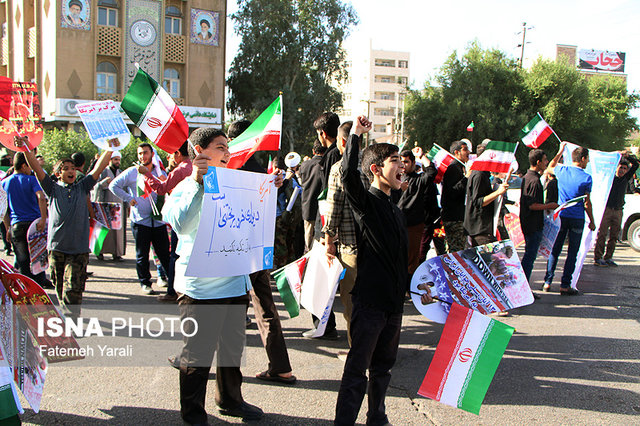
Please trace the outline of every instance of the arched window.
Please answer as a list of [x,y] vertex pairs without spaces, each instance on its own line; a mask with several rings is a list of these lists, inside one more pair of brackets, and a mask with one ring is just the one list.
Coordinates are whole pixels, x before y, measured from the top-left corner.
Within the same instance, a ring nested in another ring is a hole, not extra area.
[[180,98],[180,77],[178,71],[172,68],[167,68],[164,72],[164,77],[163,86],[165,90],[169,93],[172,98]]
[[108,62],[102,62],[97,66],[96,73],[96,93],[101,94],[113,94],[117,93],[117,69],[112,63]]
[[118,4],[116,0],[98,0],[98,25],[109,26],[118,26]]
[[182,14],[179,8],[174,6],[168,6],[165,10],[165,33],[170,34],[181,35],[182,33],[181,26],[182,28]]

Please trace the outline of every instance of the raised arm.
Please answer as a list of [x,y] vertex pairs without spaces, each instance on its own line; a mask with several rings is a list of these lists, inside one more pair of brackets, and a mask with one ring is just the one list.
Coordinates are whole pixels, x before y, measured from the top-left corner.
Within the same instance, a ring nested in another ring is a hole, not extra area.
[[[40,164],[37,160],[33,151],[24,152],[27,162],[30,168],[34,171],[38,181],[42,183],[43,180],[47,174],[42,168]],[[24,146],[28,146],[28,136],[14,136],[14,143],[17,147]]]
[[371,124],[364,116],[359,116],[356,122],[356,127],[354,133],[349,137],[342,162],[343,172],[342,179],[345,193],[348,200],[355,213],[362,215],[365,210],[367,197],[365,188],[360,179],[360,172],[358,169],[360,145],[362,134],[368,132],[371,128]]
[[554,168],[558,165],[559,161],[562,157],[566,144],[565,142],[562,142],[559,148],[558,152],[555,156],[549,163],[547,168],[547,172],[552,173],[553,173]]
[[109,163],[110,160],[113,153],[113,151],[105,151],[100,157],[90,175],[94,178],[95,182],[98,180],[101,174],[105,169]]

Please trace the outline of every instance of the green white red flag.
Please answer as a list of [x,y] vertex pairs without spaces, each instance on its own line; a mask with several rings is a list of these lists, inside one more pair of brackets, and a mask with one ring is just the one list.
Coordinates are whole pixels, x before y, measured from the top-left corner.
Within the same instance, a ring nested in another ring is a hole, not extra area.
[[282,300],[291,318],[298,316],[300,311],[300,300],[302,279],[308,259],[307,255],[288,265],[272,273]]
[[461,305],[453,303],[435,353],[426,375],[418,392],[422,396],[436,400],[449,405],[478,415],[483,400],[497,368],[503,356],[508,343],[515,329]]
[[568,208],[572,207],[582,202],[586,199],[586,195],[583,195],[569,200],[559,206],[554,210],[553,215],[553,219],[556,220],[560,214],[561,211]]
[[472,132],[474,129],[475,125],[473,121],[468,125],[466,130],[469,132]]
[[137,73],[121,104],[122,108],[128,116],[145,135],[161,149],[172,154],[179,150],[188,137],[189,128],[187,122],[182,113],[169,94],[152,78],[139,67]]
[[243,133],[229,143],[229,150],[231,154],[231,159],[226,167],[235,169],[239,168],[257,151],[276,151],[280,149],[281,134],[282,126],[282,95],[280,95]]
[[511,168],[512,163],[515,161],[515,152],[517,148],[517,143],[497,141],[489,141],[485,149],[479,157],[474,160],[470,168],[472,170],[496,172],[497,173],[507,173]]
[[105,240],[108,233],[109,229],[104,226],[97,221],[92,219],[90,222],[90,236],[89,245],[91,250],[96,256],[100,253]]
[[446,171],[450,164],[458,160],[451,154],[448,151],[436,144],[434,144],[430,151],[427,153],[427,157],[434,165],[437,170],[437,174],[434,181],[437,184],[441,182]]
[[531,148],[538,148],[553,132],[552,128],[546,122],[538,113],[530,122],[526,124],[524,128],[520,131],[519,136],[525,145]]

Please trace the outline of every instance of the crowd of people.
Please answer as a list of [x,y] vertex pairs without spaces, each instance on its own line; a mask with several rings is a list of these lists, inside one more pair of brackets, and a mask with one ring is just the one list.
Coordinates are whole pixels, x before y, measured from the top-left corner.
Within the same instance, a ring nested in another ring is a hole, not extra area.
[[[251,124],[247,120],[233,122],[227,132],[206,128],[196,129],[176,152],[169,154],[167,168],[148,142],[137,146],[137,164],[121,171],[119,152],[104,151],[84,176],[84,155],[58,159],[51,176],[44,171],[42,160],[35,152],[15,153],[10,171],[1,182],[9,200],[2,228],[6,252],[13,250],[16,268],[45,288],[54,288],[66,316],[79,317],[89,261],[89,220],[94,217],[91,201],[121,203],[123,229],[110,230],[97,258],[102,261],[122,262],[126,247],[125,218],[129,218],[135,246],[136,274],[142,293],[154,294],[149,253],[153,248],[159,287],[165,288],[157,301],[178,304],[181,317],[213,325],[185,340],[182,352],[168,361],[180,371],[180,402],[182,419],[189,424],[206,424],[205,393],[214,352],[218,352],[216,404],[222,414],[258,420],[263,411],[242,399],[240,363],[247,307],[252,302],[258,329],[269,360],[268,369],[256,375],[258,379],[286,385],[296,384],[267,270],[244,276],[209,278],[184,276],[200,221],[204,190],[202,180],[209,166],[226,167],[230,157],[228,144]],[[276,174],[277,200],[274,267],[281,267],[299,258],[315,244],[324,244],[329,258],[337,258],[346,270],[339,286],[349,350],[338,355],[346,361],[336,406],[335,424],[354,424],[365,394],[368,393],[367,424],[388,424],[384,402],[398,348],[403,308],[412,274],[425,259],[432,244],[438,255],[496,241],[495,204],[504,200],[509,184],[504,176],[482,171],[471,171],[467,168],[472,147],[468,140],[453,141],[448,148],[454,159],[436,185],[438,170],[419,147],[401,151],[396,145],[381,143],[362,147],[362,136],[372,128],[366,116],[342,123],[334,112],[324,112],[312,123],[318,136],[310,159],[294,152],[276,157],[266,168],[253,157],[241,168],[249,171]],[[519,203],[519,215],[525,244],[522,267],[529,281],[542,237],[544,213],[573,198],[585,196],[584,200],[560,212],[561,229],[547,264],[542,291],[550,291],[558,258],[568,235],[569,242],[559,294],[570,296],[579,294],[570,284],[587,214],[590,230],[596,230],[589,196],[593,182],[584,170],[590,160],[588,148],[574,149],[571,164],[560,164],[565,148],[564,143],[550,162],[542,149],[529,151],[529,169],[523,175]],[[620,229],[624,199],[640,163],[634,156],[623,151],[597,238],[593,261],[599,266],[615,266],[613,254]],[[31,274],[26,231],[34,220],[39,231],[44,229],[47,218],[51,282],[44,273]],[[332,311],[323,335],[315,338],[334,340],[340,338]],[[302,335],[313,339],[320,319],[313,317],[313,327]],[[422,303],[433,301],[426,287]],[[485,141],[475,148],[479,156],[486,145]],[[509,238],[503,226],[499,237]],[[16,137],[16,144],[25,143],[24,138]],[[214,304],[217,309],[199,309]]]

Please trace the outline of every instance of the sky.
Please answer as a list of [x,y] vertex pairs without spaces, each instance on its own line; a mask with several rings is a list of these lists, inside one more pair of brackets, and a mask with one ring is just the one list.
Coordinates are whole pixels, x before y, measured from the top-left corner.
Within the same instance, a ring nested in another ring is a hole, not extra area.
[[[477,40],[483,48],[497,48],[514,58],[520,58],[521,50],[518,46],[522,41],[522,25],[525,21],[527,26],[524,65],[528,68],[539,56],[555,60],[556,44],[574,45],[579,49],[607,50],[626,53],[625,72],[628,76],[628,90],[640,92],[640,0],[461,0],[392,0],[350,0],[359,18],[359,23],[346,41],[345,48],[368,48],[370,38],[374,49],[406,51],[410,53],[410,79],[414,89],[422,88],[430,76],[434,76],[446,59],[455,49],[462,54],[473,40]],[[236,52],[239,41],[228,18],[227,51],[227,70]],[[229,0],[228,5],[229,16],[237,9],[236,0]],[[634,109],[633,116],[640,117],[640,109]]]

